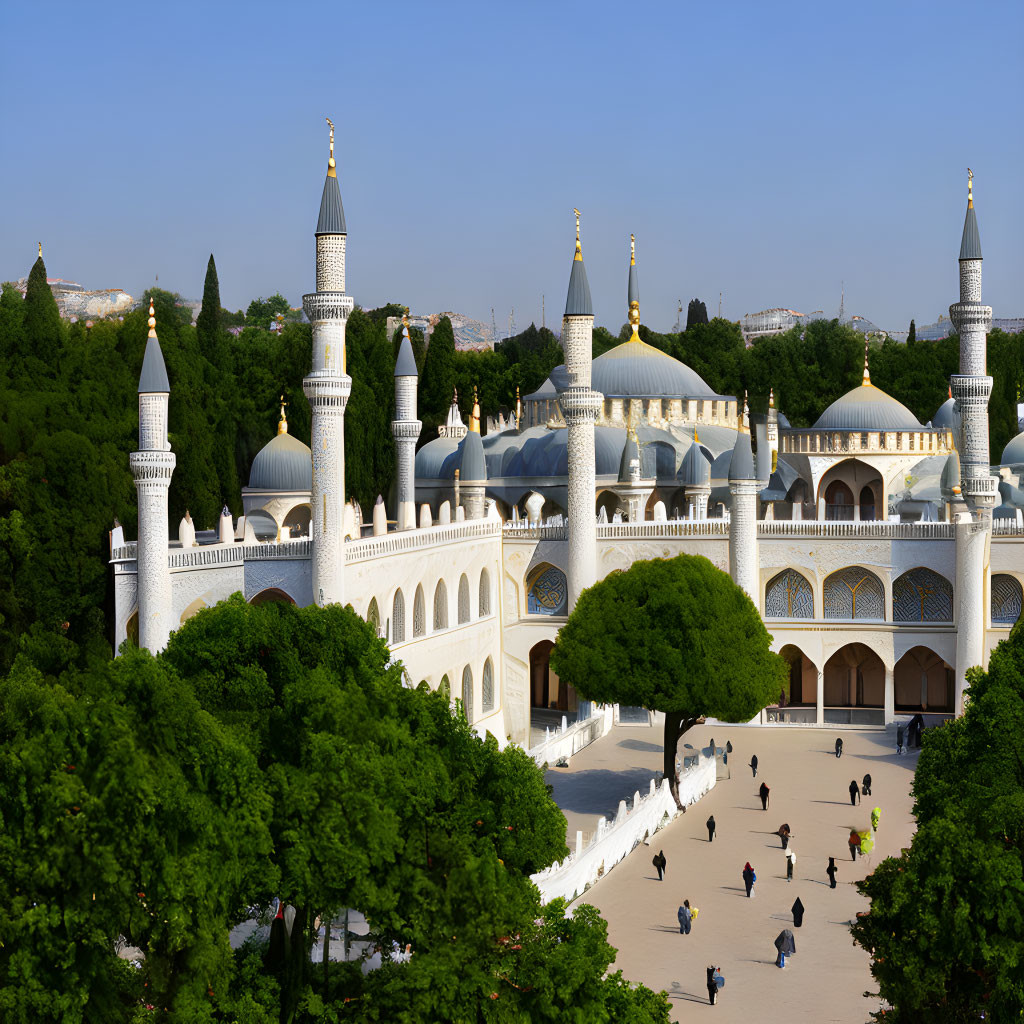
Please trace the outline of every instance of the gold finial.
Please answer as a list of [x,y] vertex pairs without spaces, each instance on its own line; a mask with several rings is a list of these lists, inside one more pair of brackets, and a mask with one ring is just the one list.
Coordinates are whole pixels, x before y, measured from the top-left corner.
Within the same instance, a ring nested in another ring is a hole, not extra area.
[[769,408],[774,408],[774,393],[773,388],[770,388],[769,403]]
[[973,171],[968,167],[968,209],[973,208]]
[[749,418],[748,395],[747,389],[746,391],[745,389],[743,406],[739,430],[744,433],[749,433]]
[[280,417],[278,427],[278,434],[286,434],[288,431],[288,425],[285,412],[286,403],[282,394],[279,399],[280,403]]
[[478,398],[477,386],[474,384],[473,400],[473,404],[470,421],[469,429],[476,433],[480,434],[480,408]]
[[149,312],[148,327],[149,325],[148,337],[153,338],[157,337],[155,329],[156,324],[154,306],[151,297],[149,308]]
[[869,370],[868,340],[866,336],[865,341],[864,368],[863,373],[862,386],[870,386],[871,384]]
[[582,254],[580,238],[580,211],[574,207],[574,212],[576,219],[576,234],[575,253],[574,260],[582,261]]
[[522,412],[522,408],[519,385],[516,386],[516,425],[517,431],[520,427]]
[[633,233],[631,233],[631,254],[630,265],[633,266],[635,265],[635,237]]
[[38,256],[41,260],[42,256],[42,244],[40,241],[38,244]]
[[336,177],[336,164],[334,156],[334,125],[330,118],[325,118],[330,128],[330,151],[328,167],[328,176]]
[[699,436],[697,428],[695,424],[694,431],[694,443],[699,445]]

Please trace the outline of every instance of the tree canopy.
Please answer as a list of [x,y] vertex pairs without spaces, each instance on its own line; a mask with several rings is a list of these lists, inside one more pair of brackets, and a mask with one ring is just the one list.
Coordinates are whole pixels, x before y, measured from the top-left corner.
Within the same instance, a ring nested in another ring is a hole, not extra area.
[[551,651],[551,665],[562,680],[574,686],[584,698],[602,703],[620,703],[665,712],[664,771],[678,800],[675,757],[679,737],[705,715],[736,722],[749,720],[777,696],[787,674],[784,660],[770,651],[771,638],[751,600],[731,579],[703,556],[681,555],[674,558],[634,562],[627,570],[614,572],[583,592]]

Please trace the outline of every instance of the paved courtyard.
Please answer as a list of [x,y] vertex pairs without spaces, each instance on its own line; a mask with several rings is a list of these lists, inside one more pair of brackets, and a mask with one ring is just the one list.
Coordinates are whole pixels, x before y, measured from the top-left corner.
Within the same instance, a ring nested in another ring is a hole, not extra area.
[[[862,995],[875,989],[866,952],[853,945],[847,925],[868,903],[853,887],[883,858],[910,844],[914,828],[909,794],[917,752],[897,758],[891,733],[804,729],[759,729],[717,725],[697,727],[683,738],[694,747],[732,740],[731,779],[721,779],[709,794],[651,839],[651,847],[640,846],[581,897],[599,908],[609,924],[609,940],[619,950],[616,965],[629,978],[670,993],[674,1020],[716,1019],[719,1023],[805,1021],[815,1024],[864,1024],[879,1001]],[[613,814],[618,803],[661,772],[661,729],[619,728],[573,757],[570,770],[548,770],[555,798],[566,814],[571,847],[577,829],[592,830],[600,813]],[[874,854],[851,863],[847,839],[851,828],[869,829],[871,807],[883,808]],[[793,929],[797,951],[783,971],[775,967],[774,938],[785,927]],[[786,882],[784,855],[776,831],[783,822],[790,824],[797,861],[793,883]],[[719,965],[727,982],[716,1006],[709,1006],[705,986],[706,966]],[[848,786],[867,772],[873,777],[873,795],[856,808],[850,805]],[[680,935],[675,912],[685,898],[701,910],[689,936]],[[745,897],[741,872],[748,859],[758,875],[753,900]],[[650,858],[661,848],[667,859],[666,881],[659,882]],[[793,928],[790,908],[798,895],[806,908],[802,928]],[[825,872],[830,854],[836,858],[838,889],[830,890]],[[771,789],[769,811],[762,811],[757,788],[765,780]],[[714,843],[708,843],[705,822],[713,812],[719,832]],[[747,766],[753,753],[760,759],[756,782]],[[842,759],[833,756],[836,736],[845,740]]]

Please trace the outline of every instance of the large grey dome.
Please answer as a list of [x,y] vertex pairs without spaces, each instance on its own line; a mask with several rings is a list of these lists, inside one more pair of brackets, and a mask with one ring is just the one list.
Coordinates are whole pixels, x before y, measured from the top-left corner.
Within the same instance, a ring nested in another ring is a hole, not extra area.
[[592,388],[607,397],[715,397],[715,393],[699,375],[685,364],[638,338],[634,338],[606,352],[592,362]]
[[1003,450],[1000,465],[1017,465],[1024,464],[1024,432],[1021,432],[1011,439],[1006,445]]
[[920,430],[923,426],[904,405],[870,383],[866,383],[855,388],[832,403],[814,425],[814,429],[857,430]]
[[951,396],[943,403],[935,413],[932,419],[932,424],[934,428],[949,429],[954,429],[955,400]]
[[296,438],[286,433],[278,433],[254,458],[250,472],[249,487],[262,490],[281,491],[312,491],[311,449]]

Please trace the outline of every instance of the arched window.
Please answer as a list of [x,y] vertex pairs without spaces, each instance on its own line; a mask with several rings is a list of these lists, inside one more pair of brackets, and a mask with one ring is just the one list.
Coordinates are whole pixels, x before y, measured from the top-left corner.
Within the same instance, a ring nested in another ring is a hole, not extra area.
[[493,669],[492,661],[489,656],[484,664],[482,682],[482,711],[486,712],[493,711],[495,704]]
[[470,621],[470,598],[469,583],[467,575],[463,573],[459,581],[458,594],[458,607],[457,612],[459,625]]
[[465,716],[468,723],[472,725],[473,719],[473,683],[472,672],[470,666],[466,665],[463,672],[462,683],[462,698]]
[[424,636],[426,633],[425,599],[422,585],[418,585],[415,593],[414,600],[413,637],[415,638]]
[[404,596],[400,588],[394,594],[392,614],[392,627],[393,643],[400,643],[404,642],[406,638],[405,627],[405,607]]
[[877,576],[865,569],[858,567],[850,567],[836,572],[826,579],[824,587],[824,618],[829,619],[857,619],[884,620],[884,588]]
[[567,610],[567,582],[565,574],[559,569],[545,563],[533,571],[527,579],[528,602],[528,614],[551,615],[565,615]]
[[443,579],[438,581],[435,591],[434,597],[433,616],[433,629],[436,631],[448,628],[448,601],[446,584]]
[[949,622],[953,620],[953,590],[949,581],[938,573],[920,566],[905,573],[893,583],[893,620],[899,622],[917,622],[934,621]]
[[367,621],[374,629],[378,636],[380,636],[380,614],[376,598],[372,598],[369,607],[367,615]]
[[[866,484],[861,490],[859,498],[860,512],[860,519],[863,521],[872,521],[878,518],[876,514],[875,499],[874,489],[870,486]],[[862,446],[866,447],[866,443]]]
[[810,619],[814,616],[812,587],[806,578],[794,570],[787,569],[770,580],[766,588],[765,609],[766,617]]
[[479,583],[479,604],[478,613],[479,617],[487,617],[490,613],[491,595],[488,569],[484,568],[481,572]]
[[853,520],[853,494],[849,487],[842,481],[834,481],[828,485],[825,493],[826,515],[826,520]]
[[991,579],[991,620],[994,625],[1013,625],[1020,616],[1022,607],[1022,588],[1020,583],[1015,577],[1004,574],[994,574]]

